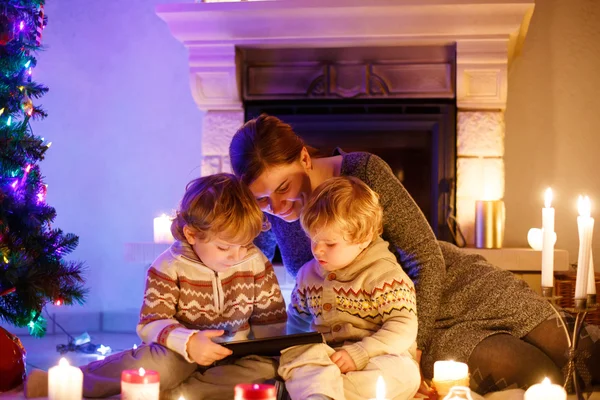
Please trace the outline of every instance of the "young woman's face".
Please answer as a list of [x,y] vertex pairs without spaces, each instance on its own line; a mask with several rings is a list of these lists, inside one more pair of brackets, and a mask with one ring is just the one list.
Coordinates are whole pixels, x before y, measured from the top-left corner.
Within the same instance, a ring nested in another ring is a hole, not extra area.
[[307,173],[308,170],[306,161],[301,160],[294,163],[269,168],[263,173],[253,182],[249,186],[257,201],[261,209],[265,212],[278,217],[288,222],[292,222],[299,219],[300,213],[310,194],[311,190],[310,178]]

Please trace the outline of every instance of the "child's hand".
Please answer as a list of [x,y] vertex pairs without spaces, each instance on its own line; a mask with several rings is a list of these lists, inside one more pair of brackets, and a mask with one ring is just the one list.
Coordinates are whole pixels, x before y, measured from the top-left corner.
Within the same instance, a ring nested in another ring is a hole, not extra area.
[[212,341],[211,338],[223,335],[224,331],[222,330],[206,330],[195,333],[188,341],[187,346],[187,351],[189,356],[193,361],[202,366],[208,366],[218,360],[220,360],[232,354],[232,351]]
[[332,354],[330,358],[339,368],[342,373],[348,373],[346,372],[356,371],[357,369],[356,365],[353,360],[349,354],[346,350],[340,350]]

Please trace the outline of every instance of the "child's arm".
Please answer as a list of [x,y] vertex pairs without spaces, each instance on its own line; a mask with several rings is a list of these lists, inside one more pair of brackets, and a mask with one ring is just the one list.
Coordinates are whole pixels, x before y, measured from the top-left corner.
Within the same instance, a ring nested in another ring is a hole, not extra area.
[[261,254],[263,268],[259,268],[255,273],[254,280],[254,302],[253,311],[249,321],[254,337],[258,338],[284,335],[285,331],[287,317],[285,308],[285,304],[275,272],[271,263]]
[[356,343],[343,347],[351,356],[358,370],[362,370],[367,364],[370,358],[385,354],[400,354],[414,348],[417,335],[417,325],[416,295],[413,283],[401,270],[396,271],[392,270],[376,278],[376,283],[367,285],[366,289],[371,292],[371,301],[377,307],[379,315],[383,317],[383,325],[378,331]]
[[300,291],[296,283],[291,295],[291,303],[288,308],[288,316],[287,331],[289,334],[312,331],[311,326],[313,319],[307,304],[307,300],[305,294]]
[[140,320],[137,326],[138,336],[146,343],[154,342],[166,347],[180,354],[189,362],[193,362],[188,353],[187,346],[189,340],[198,330],[187,329],[174,318],[180,293],[176,272],[170,264],[164,261],[156,263],[150,267],[147,273],[146,285],[143,303],[140,314]]

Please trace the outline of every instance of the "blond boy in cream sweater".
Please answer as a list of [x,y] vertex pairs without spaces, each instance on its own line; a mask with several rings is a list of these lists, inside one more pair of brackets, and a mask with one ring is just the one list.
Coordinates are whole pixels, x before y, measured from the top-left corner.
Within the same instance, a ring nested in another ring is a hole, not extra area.
[[288,313],[288,325],[294,330],[315,330],[324,334],[328,344],[296,346],[282,351],[279,371],[293,400],[318,399],[371,399],[376,397],[376,381],[380,375],[384,378],[388,399],[412,399],[420,384],[419,366],[415,360],[417,325],[416,295],[413,283],[399,265],[395,257],[388,249],[388,243],[380,238],[382,230],[382,211],[377,194],[359,179],[351,177],[337,177],[326,181],[314,191],[301,216],[302,227],[310,238],[314,258],[300,269]]

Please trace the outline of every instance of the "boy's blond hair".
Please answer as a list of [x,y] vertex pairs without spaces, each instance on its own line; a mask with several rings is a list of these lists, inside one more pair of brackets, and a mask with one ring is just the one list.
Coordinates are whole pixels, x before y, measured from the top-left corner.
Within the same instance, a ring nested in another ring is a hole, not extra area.
[[318,186],[313,192],[311,197],[303,209],[300,221],[303,228],[310,237],[315,237],[321,229],[332,227],[340,230],[347,241],[354,244],[371,241],[381,234],[383,230],[382,225],[383,212],[379,200],[379,196],[363,182],[359,179],[354,177],[336,177],[327,180]]
[[179,208],[171,226],[171,232],[176,239],[186,243],[186,239],[182,229],[187,225],[199,240],[208,241],[217,237],[230,243],[243,245],[251,243],[262,230],[264,216],[249,188],[232,174],[221,173],[195,179],[188,184]]

